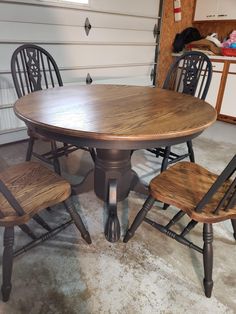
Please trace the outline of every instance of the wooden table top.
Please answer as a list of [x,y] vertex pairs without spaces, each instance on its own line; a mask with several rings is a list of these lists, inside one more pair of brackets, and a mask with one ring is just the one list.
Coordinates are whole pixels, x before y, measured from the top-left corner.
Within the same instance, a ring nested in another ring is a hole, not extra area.
[[100,141],[151,141],[182,137],[199,133],[211,125],[216,119],[216,112],[212,106],[205,102],[194,97],[158,88],[114,85],[91,85],[87,86],[73,85],[61,87],[35,92],[21,98],[15,103],[14,110],[17,116],[28,124],[38,129],[43,129],[47,131],[69,136]]

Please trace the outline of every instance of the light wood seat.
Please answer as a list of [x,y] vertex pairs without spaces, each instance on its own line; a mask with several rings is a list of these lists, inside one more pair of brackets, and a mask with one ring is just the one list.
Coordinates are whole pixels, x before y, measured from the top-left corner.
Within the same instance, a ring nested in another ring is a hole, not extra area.
[[225,211],[222,205],[217,215],[212,212],[216,207],[226,192],[230,185],[231,181],[226,181],[217,192],[212,200],[204,207],[202,212],[199,213],[195,211],[197,205],[209,190],[218,177],[217,175],[194,163],[184,162],[179,162],[173,166],[167,171],[162,172],[159,176],[155,177],[150,183],[150,194],[156,199],[164,203],[170,204],[179,208],[180,208],[188,214],[190,218],[200,222],[206,222],[213,223],[229,219],[236,218],[236,205],[227,211]]
[[[2,264],[3,275],[2,292],[3,301],[8,301],[11,290],[11,281],[13,261],[13,257],[25,252],[41,242],[46,240],[64,229],[73,222],[74,222],[86,242],[90,244],[91,242],[90,236],[74,206],[70,199],[71,193],[71,185],[64,179],[44,166],[36,162],[25,162],[21,164],[13,166],[0,173],[0,226],[5,227],[3,240],[4,248]],[[62,202],[72,218],[53,229],[37,214],[44,209],[61,203]],[[13,250],[14,240],[14,229],[15,225],[19,227],[29,236],[33,239],[31,242],[14,252]],[[40,236],[36,236],[26,223],[32,218],[48,231]]]
[[[212,275],[213,265],[213,229],[212,224],[218,222],[231,219],[234,232],[234,238],[236,238],[236,154],[219,176],[200,166],[191,162],[181,162],[169,168],[156,177],[151,180],[149,187],[149,195],[142,208],[136,216],[131,226],[128,230],[124,238],[125,243],[131,239],[139,226],[144,221],[171,238],[182,244],[203,254],[204,276],[203,282],[206,296],[211,297],[213,285]],[[146,217],[156,200],[172,205],[180,209],[174,217],[165,225],[163,225]],[[202,248],[187,239],[186,235],[196,226],[198,222],[203,222],[203,240],[204,244]],[[179,234],[171,228],[186,214],[192,219],[182,230]]]
[[13,224],[14,225],[18,225],[24,223],[36,213],[43,209],[64,201],[71,195],[71,187],[69,183],[61,177],[39,163],[35,162],[24,162],[24,163],[10,167],[0,174],[0,178],[6,186],[11,192],[24,210],[25,214],[19,217],[16,212],[8,202],[4,196],[0,193],[0,210],[5,217],[0,218],[0,225],[4,226]]

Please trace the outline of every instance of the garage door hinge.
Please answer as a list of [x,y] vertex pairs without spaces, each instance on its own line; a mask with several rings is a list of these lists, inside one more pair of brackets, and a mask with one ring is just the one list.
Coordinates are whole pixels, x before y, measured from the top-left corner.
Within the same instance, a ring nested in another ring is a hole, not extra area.
[[154,69],[152,69],[150,75],[150,80],[153,81],[154,79],[154,74],[155,76],[154,71]]
[[90,85],[93,81],[89,73],[88,72],[86,79],[86,84]]
[[84,27],[85,29],[85,30],[87,37],[92,27],[88,18],[86,18]]
[[156,36],[160,34],[160,30],[158,28],[157,24],[154,25],[153,34],[154,38],[158,37]]

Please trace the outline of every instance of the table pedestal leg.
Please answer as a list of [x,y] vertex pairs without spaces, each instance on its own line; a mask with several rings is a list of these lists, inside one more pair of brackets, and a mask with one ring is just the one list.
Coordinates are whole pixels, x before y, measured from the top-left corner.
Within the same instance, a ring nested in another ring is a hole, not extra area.
[[95,192],[98,197],[106,202],[108,201],[110,180],[112,179],[116,179],[117,187],[117,202],[124,200],[128,196],[133,178],[133,172],[131,169],[130,151],[126,150],[115,150],[97,149],[97,153],[95,165],[94,182],[94,188]]
[[105,227],[105,235],[108,241],[115,242],[119,240],[120,236],[120,224],[117,215],[117,202],[123,200],[127,197],[129,193],[133,175],[131,168],[130,151],[124,150],[113,150],[97,149],[97,153],[95,165],[94,188],[95,192],[98,197],[106,202],[108,211],[108,218]]
[[92,189],[94,184],[94,190],[97,196],[107,204],[108,214],[108,218],[105,227],[105,235],[108,241],[115,242],[119,240],[120,236],[120,226],[117,214],[117,202],[121,201],[128,197],[130,190],[133,190],[140,193],[147,194],[148,192],[147,187],[143,185],[135,171],[131,169],[131,150],[101,149],[96,149],[95,170],[89,172],[85,179],[80,184],[72,186],[73,194],[78,194],[86,192]]
[[115,242],[119,240],[120,236],[120,225],[117,214],[117,180],[115,179],[110,179],[108,185],[108,216],[107,221],[105,227],[105,235],[106,239],[110,242]]

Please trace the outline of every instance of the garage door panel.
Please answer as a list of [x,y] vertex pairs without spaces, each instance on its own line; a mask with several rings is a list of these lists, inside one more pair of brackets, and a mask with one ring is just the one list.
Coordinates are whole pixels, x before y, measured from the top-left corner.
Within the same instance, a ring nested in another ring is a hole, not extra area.
[[103,68],[93,69],[87,69],[69,70],[61,71],[62,78],[64,83],[69,83],[76,82],[85,83],[88,72],[93,81],[92,83],[99,81],[114,82],[116,78],[120,79],[129,81],[135,80],[136,76],[137,77],[147,78],[144,80],[147,81],[149,86],[152,83],[150,77],[153,66],[150,65],[146,66],[124,67]]
[[154,54],[153,47],[145,46],[141,47],[133,46],[115,46],[90,46],[92,47],[84,46],[57,46],[59,47],[51,46],[47,46],[48,49],[56,59],[59,66],[66,66],[70,67],[76,65],[85,65],[89,66],[94,65],[106,65],[113,64],[120,65],[118,64],[141,63],[148,63],[154,61]]
[[91,0],[91,8],[99,10],[121,12],[127,14],[131,14],[144,15],[151,16],[155,15],[158,11],[160,1],[158,0],[148,0],[148,4],[147,5],[147,1],[139,0],[118,0],[120,1],[114,0]]
[[153,30],[153,26],[156,22],[157,16],[152,18],[138,17],[130,15],[110,14],[108,13],[87,11],[81,10],[74,10],[63,8],[59,8],[55,7],[53,8],[45,6],[32,6],[27,9],[25,5],[15,4],[0,3],[0,21],[11,21],[27,23],[31,23],[66,25],[71,25],[83,27],[85,23],[86,18],[88,17],[92,26],[92,27],[96,27],[126,29],[149,30]]
[[84,27],[55,25],[49,25],[33,24],[29,25],[25,23],[0,22],[0,29],[4,29],[4,32],[0,32],[0,41],[18,41],[20,37],[22,42],[57,42],[62,43],[73,42],[77,43],[78,42],[90,43],[97,42],[107,43],[112,42],[117,43],[121,42],[132,43],[134,42],[139,43],[155,43],[155,39],[151,31],[124,30],[118,29],[110,29],[92,28],[88,37],[86,34]]
[[[145,63],[149,63],[154,61],[154,52],[152,46],[142,46],[137,48],[137,46],[122,46],[110,45],[102,46],[97,45],[93,46],[73,45],[40,45],[50,52],[56,61],[59,67],[68,67],[100,65],[100,66],[105,65],[114,64],[118,65],[120,64]],[[6,70],[7,66],[11,67],[10,66],[11,55],[18,45],[0,45],[1,52],[0,65],[0,70]]]
[[13,111],[13,108],[3,108],[5,109],[1,109],[0,114],[1,112],[1,116],[0,131],[1,134],[1,131],[6,130],[22,127],[26,126],[25,125],[25,123],[21,120],[17,118]]

